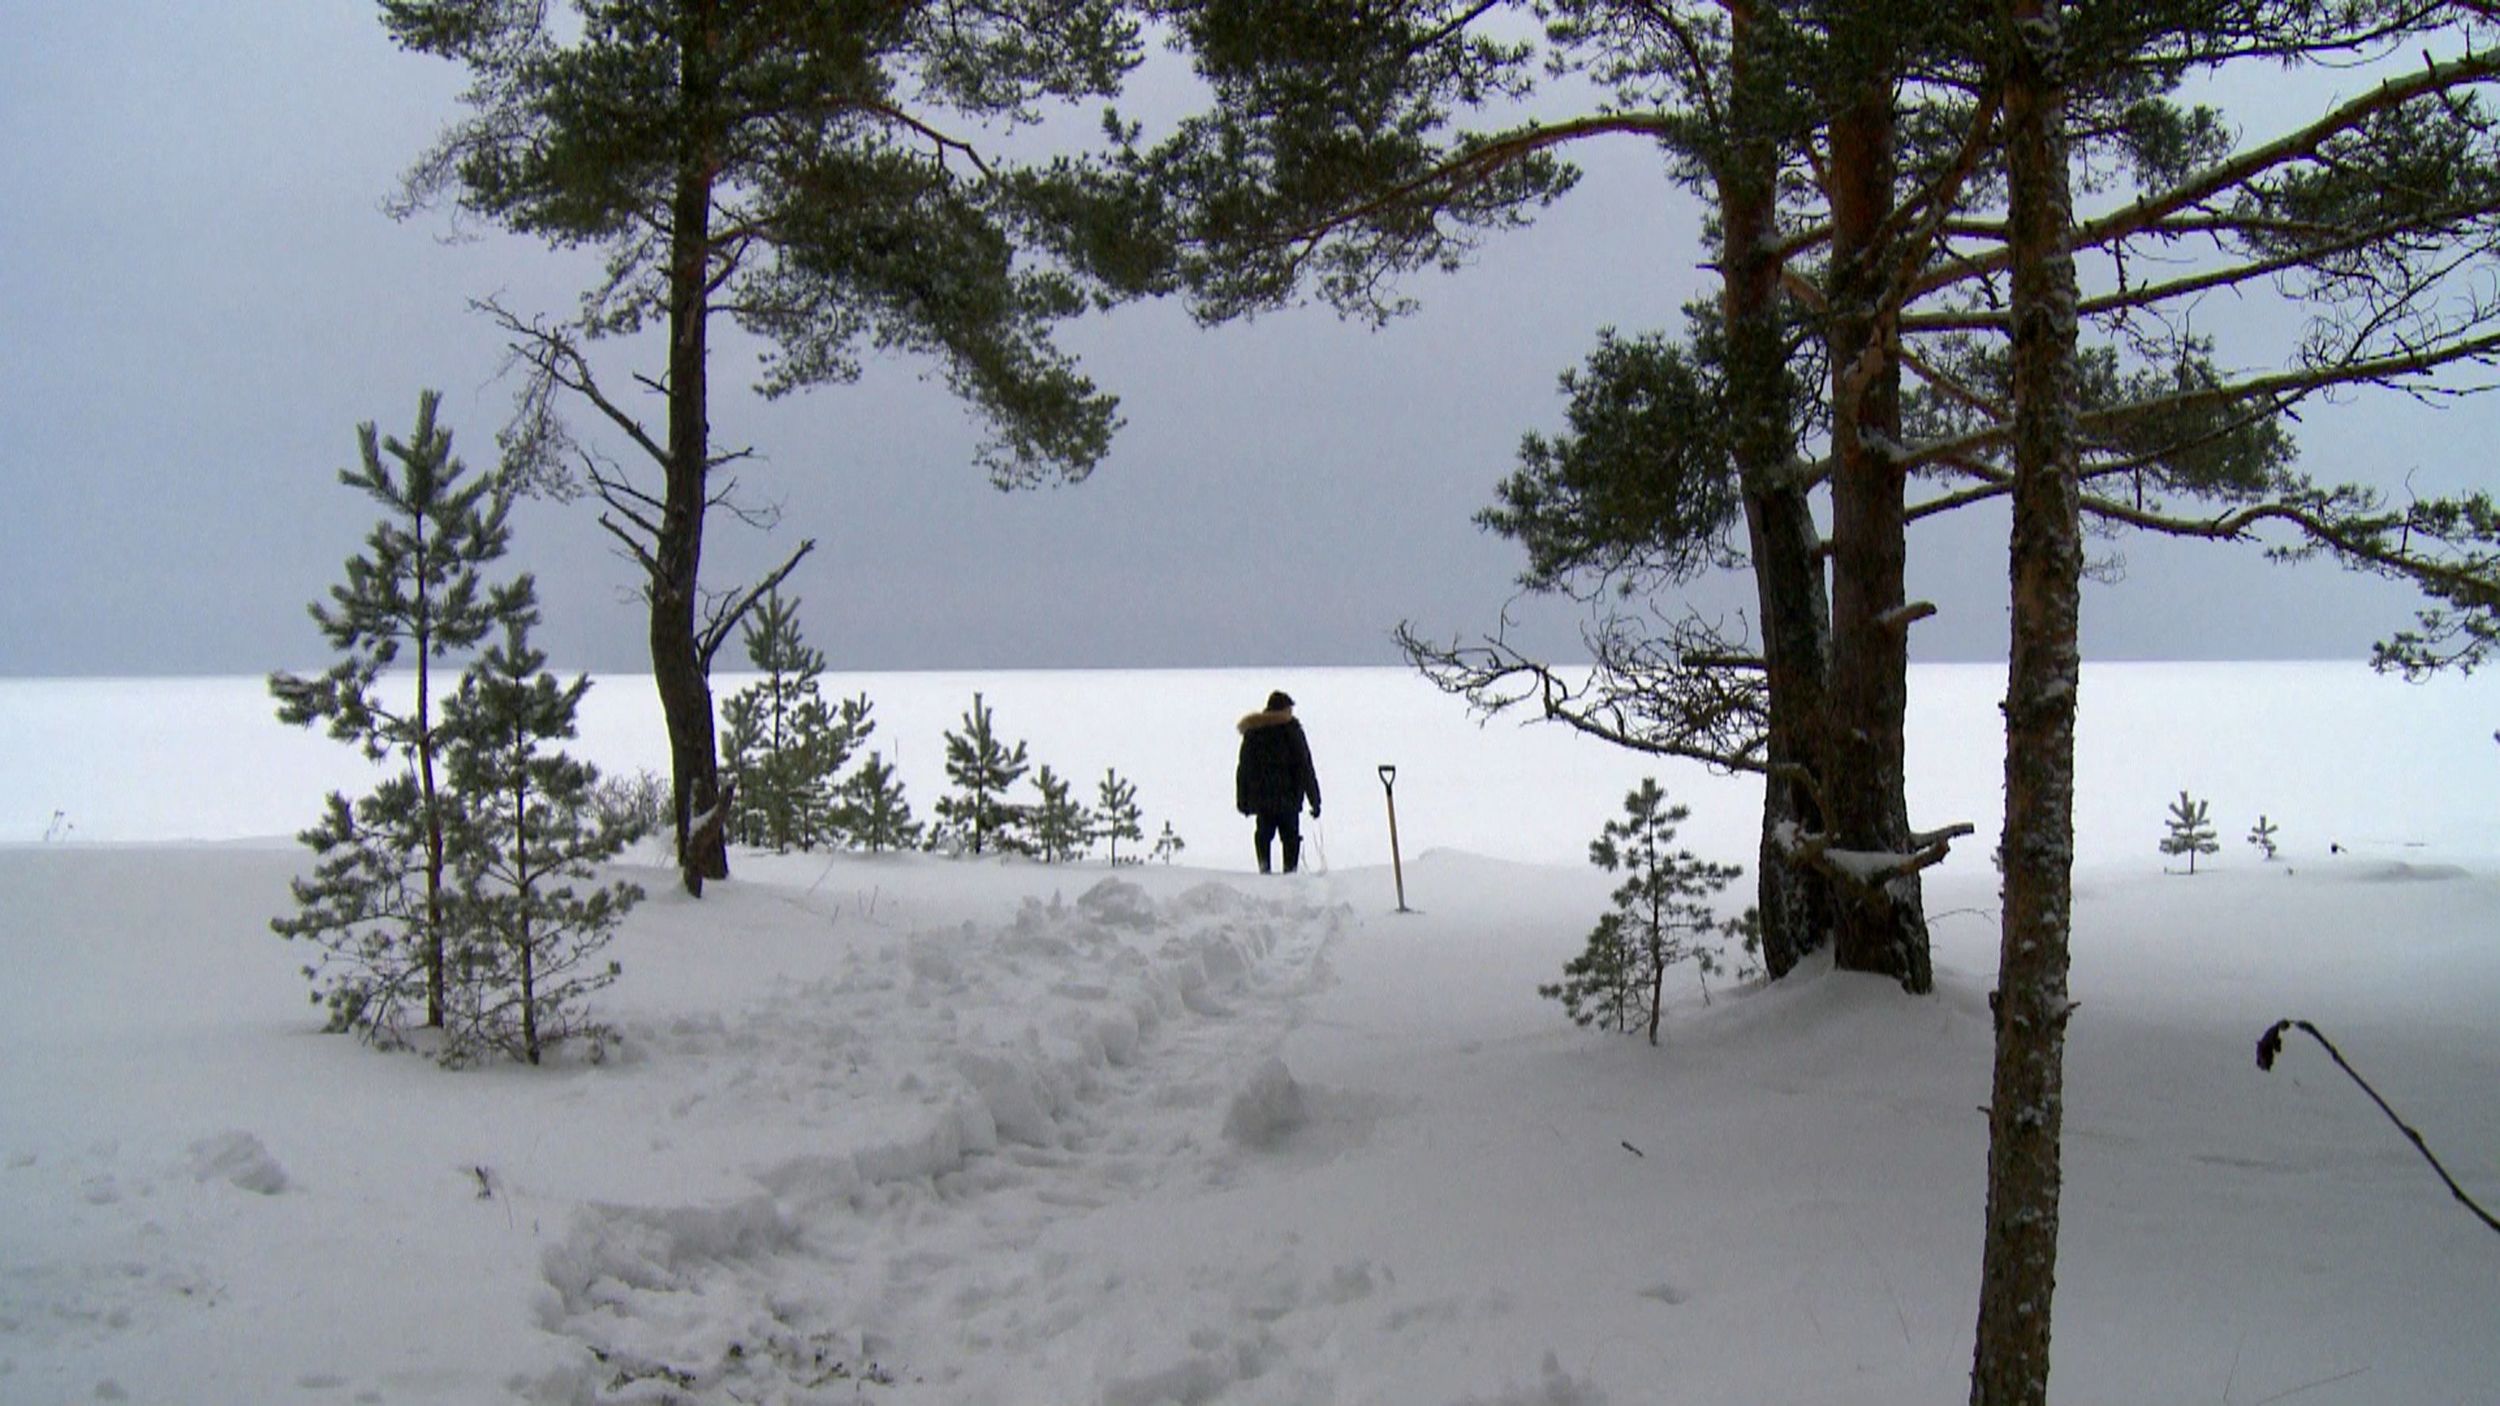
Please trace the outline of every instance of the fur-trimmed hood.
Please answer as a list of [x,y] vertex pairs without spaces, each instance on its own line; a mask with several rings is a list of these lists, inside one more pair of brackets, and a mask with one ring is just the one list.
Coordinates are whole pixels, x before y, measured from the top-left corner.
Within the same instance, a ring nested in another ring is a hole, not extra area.
[[1243,815],[1293,815],[1307,799],[1315,814],[1320,803],[1320,788],[1304,732],[1288,700],[1241,718],[1238,727],[1241,736],[1239,764],[1236,769],[1236,807]]
[[1259,729],[1295,722],[1296,718],[1292,708],[1262,710],[1245,716],[1237,724],[1239,732],[1245,736]]

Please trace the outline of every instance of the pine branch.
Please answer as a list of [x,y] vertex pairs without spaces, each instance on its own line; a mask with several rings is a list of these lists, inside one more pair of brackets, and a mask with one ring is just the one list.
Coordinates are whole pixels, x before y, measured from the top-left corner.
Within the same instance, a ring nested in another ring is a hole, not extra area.
[[[2446,62],[2426,59],[2423,69],[2339,106],[2318,121],[2214,165],[2171,188],[2147,196],[2100,219],[2082,222],[2074,228],[2069,246],[2077,251],[2112,246],[2285,165],[2315,157],[2330,139],[2417,99],[2500,77],[2500,53],[2474,53]],[[1980,274],[2003,271],[2012,265],[2011,247],[1968,259],[1962,268],[1932,272],[1912,285],[1911,297],[1921,297]]]
[[[2500,331],[2429,345],[2405,345],[2386,355],[2339,360],[2182,392],[2173,395],[2086,410],[2077,419],[2085,431],[2110,428],[2130,418],[2210,408],[2238,401],[2271,398],[2277,411],[2286,410],[2315,394],[2347,385],[2374,384],[2403,389],[2402,383],[2459,362],[2500,359]],[[1907,451],[1902,460],[1911,469],[1963,460],[2003,445],[2011,434],[2007,426],[1998,425],[1968,432]]]
[[1256,249],[1293,249],[1295,263],[1305,261],[1328,236],[1387,212],[1438,199],[1483,180],[1496,171],[1544,151],[1589,138],[1612,134],[1641,135],[1656,139],[1666,135],[1667,123],[1653,115],[1621,112],[1549,124],[1533,124],[1483,140],[1362,202],[1324,213],[1298,226],[1272,231],[1249,243]]
[[[2295,234],[2315,240],[2274,255],[2086,298],[2077,304],[2077,316],[2088,320],[2145,308],[2315,265],[2339,255],[2358,253],[2399,237],[2421,235],[2427,228],[2465,221],[2491,213],[2481,205],[2456,205],[2420,217],[2388,221],[2359,231],[2337,226],[2217,217],[2187,225],[2166,223],[2153,228],[2152,233],[2186,232]],[[1904,333],[2008,332],[2011,317],[2004,309],[1973,309],[1904,314],[1899,323]]]

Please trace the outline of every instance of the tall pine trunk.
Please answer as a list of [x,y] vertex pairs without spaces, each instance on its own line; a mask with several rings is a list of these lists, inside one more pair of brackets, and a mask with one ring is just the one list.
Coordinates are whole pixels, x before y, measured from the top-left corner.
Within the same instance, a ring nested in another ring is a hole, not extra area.
[[1763,112],[1781,80],[1756,62],[1757,20],[1752,4],[1730,8],[1730,143],[1716,176],[1722,229],[1723,320],[1727,342],[1725,377],[1761,627],[1768,706],[1765,792],[1757,874],[1757,907],[1765,969],[1776,979],[1825,942],[1830,919],[1829,894],[1823,877],[1793,860],[1786,835],[1820,830],[1824,823],[1814,797],[1823,767],[1819,753],[1830,613],[1816,549],[1820,537],[1797,468],[1788,359],[1778,312],[1780,266],[1774,251],[1776,146]]
[[[1827,832],[1835,848],[1893,854],[1913,852],[1905,796],[1908,613],[1905,608],[1906,469],[1899,451],[1901,405],[1897,331],[1882,307],[1887,278],[1897,254],[1887,228],[1896,195],[1896,138],[1891,75],[1871,32],[1843,45],[1854,62],[1837,92],[1826,171],[1833,237],[1829,338],[1833,400],[1831,648],[1824,753]],[[1932,969],[1919,879],[1910,872],[1877,887],[1850,886],[1838,893],[1834,916],[1836,959],[1840,968],[1892,976],[1913,993],[1932,990]]]
[[415,748],[425,828],[426,862],[426,914],[422,956],[426,973],[426,1027],[441,1030],[446,1024],[445,902],[443,898],[446,843],[435,762],[436,738],[430,702],[430,669],[433,646],[432,594],[425,584],[430,574],[425,518],[420,514],[414,526],[415,561],[411,594],[416,603],[417,617],[414,632],[416,663],[415,708]]
[[535,1066],[541,1062],[535,991],[535,938],[532,907],[535,878],[530,869],[526,768],[515,785],[515,823],[514,856],[517,928],[515,939],[519,964],[523,1043],[527,1062]]
[[[671,214],[668,308],[667,451],[663,500],[649,586],[649,645],[671,748],[674,813],[680,872],[687,892],[700,896],[704,880],[728,877],[724,827],[697,822],[718,807],[720,790],[713,698],[697,624],[703,521],[708,496],[708,326],[711,265],[710,221],[715,158],[693,137],[680,159]],[[687,114],[683,130],[699,134],[706,126],[697,118],[712,105],[709,47],[711,5],[693,2],[685,7],[680,43],[680,100]]]
[[2080,672],[2078,629],[2082,556],[2076,471],[2077,280],[2068,240],[2072,212],[2063,105],[2063,45],[2058,0],[2013,0],[2005,42],[2008,75],[2005,102],[2011,248],[2015,475],[2010,559],[2013,622],[2007,703],[2005,874],[1985,1240],[1971,1395],[1973,1406],[2040,1406],[2046,1399],[2061,1187],[2062,1067],[2068,1000],[2075,708]]

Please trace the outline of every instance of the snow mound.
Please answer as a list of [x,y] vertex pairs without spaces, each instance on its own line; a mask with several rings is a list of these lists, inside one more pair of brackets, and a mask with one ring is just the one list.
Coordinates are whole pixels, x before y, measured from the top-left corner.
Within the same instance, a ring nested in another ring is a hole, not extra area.
[[1143,886],[1118,878],[1106,878],[1078,897],[1077,907],[1094,921],[1113,927],[1143,930],[1153,927],[1157,920],[1155,905]]
[[189,1148],[188,1168],[201,1183],[219,1179],[241,1189],[263,1195],[275,1195],[288,1189],[292,1183],[288,1174],[253,1134],[242,1131],[230,1131],[195,1141]]
[[1225,1137],[1236,1144],[1253,1149],[1273,1148],[1306,1123],[1308,1115],[1302,1089],[1280,1057],[1270,1057],[1260,1064],[1231,1098],[1223,1127]]

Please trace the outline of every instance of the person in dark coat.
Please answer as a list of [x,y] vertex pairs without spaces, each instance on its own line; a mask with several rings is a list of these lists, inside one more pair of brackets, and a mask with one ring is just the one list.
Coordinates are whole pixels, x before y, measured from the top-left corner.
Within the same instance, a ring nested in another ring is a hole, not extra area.
[[1313,820],[1321,814],[1321,793],[1306,736],[1292,710],[1295,702],[1280,690],[1270,694],[1265,710],[1245,716],[1238,725],[1241,741],[1236,777],[1236,805],[1240,814],[1256,817],[1256,847],[1260,873],[1270,873],[1272,843],[1281,838],[1283,872],[1292,873],[1298,868],[1301,839],[1298,815],[1306,799]]

